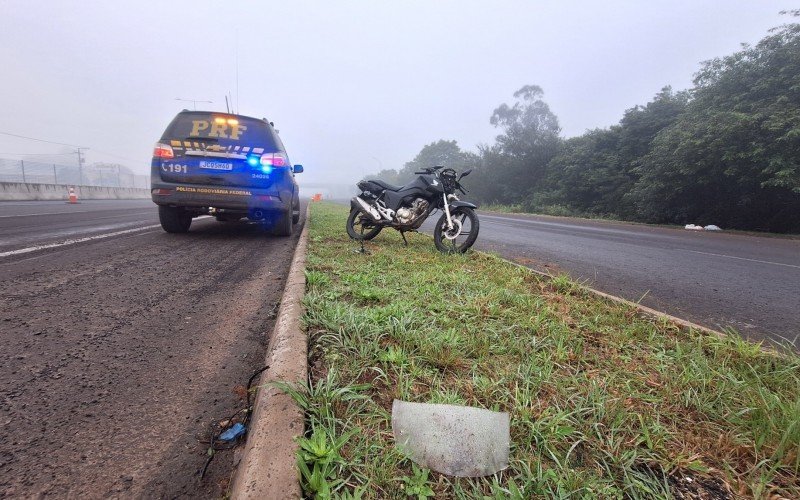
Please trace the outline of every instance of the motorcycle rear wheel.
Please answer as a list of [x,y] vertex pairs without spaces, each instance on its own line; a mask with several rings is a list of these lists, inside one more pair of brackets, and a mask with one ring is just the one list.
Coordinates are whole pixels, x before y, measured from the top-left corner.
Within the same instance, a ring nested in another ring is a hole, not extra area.
[[352,208],[348,217],[346,226],[347,232],[350,238],[356,240],[370,240],[376,237],[382,229],[382,226],[375,226],[367,215],[363,213],[361,209]]
[[468,207],[455,207],[451,212],[451,217],[456,223],[453,230],[448,230],[447,216],[444,212],[436,225],[434,232],[434,242],[438,250],[444,253],[464,253],[474,244],[477,238],[479,230],[479,221],[475,211]]

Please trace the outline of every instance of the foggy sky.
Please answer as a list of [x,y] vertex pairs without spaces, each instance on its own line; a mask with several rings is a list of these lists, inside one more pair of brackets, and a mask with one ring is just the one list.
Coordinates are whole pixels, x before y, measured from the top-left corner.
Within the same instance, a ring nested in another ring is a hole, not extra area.
[[[293,162],[306,166],[300,182],[348,182],[383,168],[399,168],[414,157],[424,144],[440,139],[456,139],[464,150],[492,141],[499,132],[488,123],[491,113],[501,102],[512,102],[512,92],[527,84],[540,84],[567,137],[616,123],[627,108],[648,102],[664,85],[687,89],[701,61],[738,51],[741,42],[755,43],[767,34],[767,30],[790,20],[777,12],[793,7],[790,1],[615,1],[611,2],[457,1],[388,1],[262,2],[182,1],[153,2],[0,0],[0,131],[86,147],[87,162],[119,162],[139,173],[148,173],[152,147],[173,115],[193,104],[176,101],[176,97],[215,101],[197,108],[225,111],[224,96],[230,91],[240,113],[274,120]],[[0,158],[19,158],[22,153],[65,153],[71,148],[0,135]],[[65,163],[76,161],[73,155],[64,155]]]

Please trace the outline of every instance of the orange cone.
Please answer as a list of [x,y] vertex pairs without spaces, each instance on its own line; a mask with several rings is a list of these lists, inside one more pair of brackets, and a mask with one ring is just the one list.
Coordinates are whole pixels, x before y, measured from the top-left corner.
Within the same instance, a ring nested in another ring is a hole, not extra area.
[[69,203],[72,204],[77,204],[78,202],[77,193],[76,195],[75,190],[72,186],[69,189]]

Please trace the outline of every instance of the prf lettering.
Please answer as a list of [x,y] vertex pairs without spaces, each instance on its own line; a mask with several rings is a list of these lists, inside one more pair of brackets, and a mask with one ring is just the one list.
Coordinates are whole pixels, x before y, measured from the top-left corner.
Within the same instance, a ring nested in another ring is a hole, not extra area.
[[193,126],[190,136],[200,136],[200,133],[208,130],[207,137],[229,138],[235,140],[239,140],[241,134],[248,129],[244,124],[235,124],[231,125],[227,123],[218,123],[205,120],[192,120]]

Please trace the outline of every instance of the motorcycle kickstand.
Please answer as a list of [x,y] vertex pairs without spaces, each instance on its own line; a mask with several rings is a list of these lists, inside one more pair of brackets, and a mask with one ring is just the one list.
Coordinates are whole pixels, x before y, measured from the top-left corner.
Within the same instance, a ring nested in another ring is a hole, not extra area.
[[359,240],[360,245],[360,249],[359,250],[355,250],[356,253],[360,253],[362,254],[369,255],[370,253],[365,249],[364,245],[364,241],[363,237],[364,231],[363,225],[362,225],[360,230],[361,234],[361,238]]
[[404,231],[401,230],[400,233],[402,238],[404,242],[404,246],[408,247],[408,243],[406,238],[404,234]]

